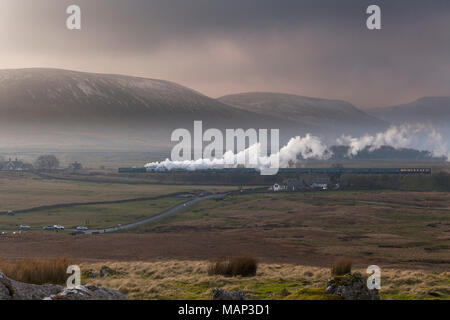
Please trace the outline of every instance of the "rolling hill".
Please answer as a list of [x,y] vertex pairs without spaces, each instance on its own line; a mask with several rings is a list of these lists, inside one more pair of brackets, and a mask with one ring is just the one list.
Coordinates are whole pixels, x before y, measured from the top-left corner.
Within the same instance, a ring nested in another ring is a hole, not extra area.
[[367,111],[372,115],[390,122],[399,124],[400,123],[430,123],[441,126],[443,125],[448,126],[450,123],[450,96],[446,97],[424,97],[410,103],[396,106],[370,109]]
[[244,111],[248,111],[267,116],[283,121],[296,121],[298,128],[305,128],[309,131],[317,134],[330,133],[347,133],[358,134],[377,131],[385,127],[386,123],[375,118],[358,109],[350,103],[343,101],[307,97],[295,95],[278,93],[258,92],[252,92],[223,96],[217,100],[240,109]]
[[31,69],[0,70],[0,146],[7,146],[12,148],[49,146],[61,148],[121,148],[141,150],[145,148],[164,147],[171,145],[170,138],[172,131],[177,128],[192,128],[194,120],[202,120],[205,128],[280,128],[282,143],[292,136],[309,132],[325,136],[338,136],[344,133],[356,134],[377,131],[386,124],[343,101],[308,98],[290,95],[266,93],[252,93],[228,96],[217,99],[213,99],[193,90],[169,81],[132,77],[121,75],[98,74],[54,69]]
[[115,75],[96,74],[53,69],[0,70],[0,121],[2,137],[0,143],[7,141],[11,145],[49,145],[65,146],[76,145],[82,147],[89,145],[94,147],[103,145],[123,147],[142,146],[167,146],[170,142],[170,133],[177,128],[191,128],[194,120],[203,120],[205,127],[233,128],[237,125],[244,127],[251,126],[257,123],[263,126],[269,126],[272,120],[231,107],[183,86],[167,81]]
[[428,127],[433,127],[439,134],[444,143],[450,139],[450,96],[445,97],[424,97],[410,103],[406,104],[389,107],[369,109],[367,112],[372,115],[396,125],[407,124],[420,124],[425,125]]
[[104,75],[52,69],[24,69],[0,71],[0,115],[2,120],[25,122],[38,120],[46,122],[72,123],[81,122],[116,122],[121,123],[130,121],[134,124],[138,122],[148,123],[165,118],[175,123],[180,119],[195,119],[197,115],[201,115],[208,119],[224,119],[243,118],[248,115],[190,89],[168,81],[132,77],[117,75]]

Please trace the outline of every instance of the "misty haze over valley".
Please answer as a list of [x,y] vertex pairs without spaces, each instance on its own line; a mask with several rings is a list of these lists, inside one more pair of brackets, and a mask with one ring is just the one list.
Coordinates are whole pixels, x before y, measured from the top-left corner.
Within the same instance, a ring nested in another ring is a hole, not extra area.
[[[448,137],[450,98],[424,98],[410,104],[394,107],[371,109],[366,112],[347,102],[278,93],[258,92],[234,94],[215,99],[206,96],[194,90],[169,81],[139,78],[119,75],[96,74],[63,70],[37,68],[0,71],[0,147],[20,151],[34,150],[38,148],[68,151],[159,151],[168,155],[174,144],[170,140],[171,132],[177,128],[191,129],[195,120],[202,120],[204,129],[208,128],[231,129],[235,128],[280,129],[281,146],[285,145],[291,138],[308,134],[316,136],[329,146],[337,145],[345,139],[372,136],[386,132],[391,126],[414,125],[421,124],[441,137],[440,146],[423,147],[423,141],[429,137],[413,139],[406,144],[391,142],[389,138],[382,141],[393,147],[405,147],[431,151],[440,150],[438,156],[446,155],[446,142]],[[402,132],[406,136],[414,134],[421,130],[413,129],[409,132]]]

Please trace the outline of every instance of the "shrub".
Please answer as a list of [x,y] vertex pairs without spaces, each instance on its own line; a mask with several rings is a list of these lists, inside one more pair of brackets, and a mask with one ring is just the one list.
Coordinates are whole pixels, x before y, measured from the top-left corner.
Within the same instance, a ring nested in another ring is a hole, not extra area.
[[33,284],[41,285],[44,284],[64,284],[69,276],[66,272],[68,267],[70,264],[66,258],[60,258],[56,259],[26,259],[13,263],[1,261],[0,264],[0,268],[4,273],[7,276],[17,281]]
[[253,256],[247,255],[243,255],[241,256],[235,257],[231,259],[230,264],[233,276],[239,275],[244,277],[255,276],[257,271],[258,262],[257,261]]
[[231,271],[229,267],[229,261],[224,258],[222,258],[211,264],[208,268],[208,274],[211,275],[218,275],[231,276]]
[[230,259],[225,259],[223,258],[211,264],[208,269],[208,275],[221,275],[229,277],[236,276],[248,277],[255,276],[257,271],[258,264],[257,259],[250,255],[239,255],[241,256],[234,257]]
[[332,276],[341,276],[349,274],[351,274],[352,266],[353,261],[351,259],[347,258],[337,258],[333,263],[331,271]]

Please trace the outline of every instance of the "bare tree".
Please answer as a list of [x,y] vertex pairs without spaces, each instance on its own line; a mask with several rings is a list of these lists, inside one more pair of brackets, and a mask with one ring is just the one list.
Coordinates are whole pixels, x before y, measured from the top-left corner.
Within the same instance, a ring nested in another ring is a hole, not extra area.
[[59,167],[59,160],[53,155],[43,155],[39,156],[35,163],[35,167],[40,170],[50,170],[55,169]]

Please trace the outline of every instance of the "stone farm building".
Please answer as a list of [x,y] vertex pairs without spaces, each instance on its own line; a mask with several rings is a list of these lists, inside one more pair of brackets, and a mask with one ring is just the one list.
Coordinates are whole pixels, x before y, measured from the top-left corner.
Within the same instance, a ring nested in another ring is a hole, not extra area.
[[300,180],[292,178],[283,181],[283,183],[276,183],[272,186],[272,190],[275,192],[289,191],[292,192],[296,191],[300,191],[304,189],[304,185]]
[[0,170],[3,171],[24,171],[33,170],[33,165],[29,164],[17,159],[17,158],[13,160],[11,158],[7,161],[0,161]]

